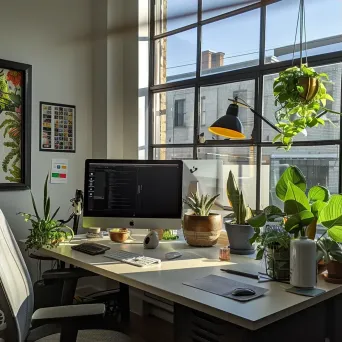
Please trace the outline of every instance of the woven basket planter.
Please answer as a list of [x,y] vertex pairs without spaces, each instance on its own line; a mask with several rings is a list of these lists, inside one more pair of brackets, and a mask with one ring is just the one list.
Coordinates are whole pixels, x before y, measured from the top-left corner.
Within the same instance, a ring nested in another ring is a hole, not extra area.
[[184,216],[183,230],[184,236],[187,242],[190,246],[203,247],[207,247],[212,246],[216,244],[222,230],[222,218],[220,214],[211,214],[208,216],[198,216],[186,214]]

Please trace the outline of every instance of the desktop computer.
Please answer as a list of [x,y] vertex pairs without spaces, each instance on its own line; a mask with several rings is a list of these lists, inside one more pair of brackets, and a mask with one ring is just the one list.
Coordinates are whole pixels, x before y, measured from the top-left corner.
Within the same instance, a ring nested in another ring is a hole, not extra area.
[[121,160],[94,160],[86,160],[85,167],[84,202],[83,227],[88,228],[92,227],[113,228],[156,229],[168,229],[175,230],[181,228],[182,206],[182,185],[183,165],[182,161],[155,161]]

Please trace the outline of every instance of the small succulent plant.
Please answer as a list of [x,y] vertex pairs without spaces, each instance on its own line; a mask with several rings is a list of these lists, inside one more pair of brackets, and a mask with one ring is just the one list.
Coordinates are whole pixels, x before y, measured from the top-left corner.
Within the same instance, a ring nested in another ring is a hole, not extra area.
[[193,212],[193,215],[198,216],[208,216],[210,215],[210,211],[215,202],[216,198],[218,198],[219,194],[212,197],[208,195],[199,195],[199,193],[191,193],[191,195],[186,197],[183,201],[184,201],[184,203],[188,205]]

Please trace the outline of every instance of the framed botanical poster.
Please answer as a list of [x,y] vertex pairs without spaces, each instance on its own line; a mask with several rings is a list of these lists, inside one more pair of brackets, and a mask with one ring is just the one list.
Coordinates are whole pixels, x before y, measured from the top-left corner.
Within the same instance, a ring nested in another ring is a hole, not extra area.
[[20,190],[30,188],[31,181],[31,106],[32,66],[30,65],[4,60],[0,60],[0,158],[1,162],[0,167],[0,190]]
[[75,152],[75,146],[76,138],[75,133],[76,107],[69,105],[44,102],[40,102],[40,151],[61,152]]

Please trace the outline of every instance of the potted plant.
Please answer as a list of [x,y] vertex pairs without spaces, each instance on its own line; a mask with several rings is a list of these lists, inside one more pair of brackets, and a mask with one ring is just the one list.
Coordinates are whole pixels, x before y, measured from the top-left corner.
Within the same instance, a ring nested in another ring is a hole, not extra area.
[[31,192],[31,196],[34,212],[34,214],[20,213],[24,218],[26,222],[30,222],[32,226],[30,233],[25,243],[26,245],[26,250],[31,249],[39,250],[42,246],[49,248],[57,247],[59,243],[67,239],[72,239],[74,234],[72,229],[63,224],[57,220],[55,218],[60,208],[58,208],[51,216],[50,209],[51,201],[48,195],[48,175],[45,180],[44,191],[43,215],[39,215],[34,197]]
[[265,257],[266,267],[266,272],[272,279],[279,280],[288,280],[290,276],[290,249],[291,235],[286,231],[282,225],[281,221],[278,226],[266,226],[264,232],[257,236],[255,241],[258,243],[257,247],[257,251],[256,260],[260,260]]
[[317,241],[317,257],[318,261],[323,260],[324,264],[326,264],[327,270],[327,274],[324,274],[324,278],[327,282],[338,283],[342,283],[342,250],[341,245],[337,242],[330,238],[323,238]]
[[290,149],[293,142],[293,138],[300,132],[306,135],[306,128],[318,127],[320,125],[325,125],[325,122],[330,121],[325,115],[328,112],[340,115],[342,114],[326,108],[326,101],[334,101],[333,97],[327,93],[324,82],[328,82],[328,75],[324,73],[317,73],[314,69],[303,64],[299,67],[295,66],[287,69],[279,73],[279,77],[274,80],[273,87],[273,91],[275,98],[275,106],[280,105],[280,109],[277,110],[275,115],[277,122],[276,126],[282,131],[273,140],[274,143],[279,141],[284,145],[286,150]]
[[232,254],[242,254],[244,255],[253,254],[255,250],[253,246],[250,242],[250,240],[254,234],[254,229],[247,222],[248,219],[252,217],[252,210],[245,204],[244,197],[242,193],[239,189],[234,176],[230,170],[227,182],[227,195],[233,211],[233,215],[229,215],[226,217],[233,217],[233,219],[225,222],[225,226],[227,233],[230,246],[230,250]]
[[193,193],[184,199],[184,203],[188,205],[192,211],[191,213],[185,213],[183,221],[183,228],[184,236],[188,244],[192,246],[212,246],[216,244],[220,235],[222,228],[222,218],[220,214],[210,213],[211,209],[218,195],[211,197],[208,195],[200,195],[197,193]]

